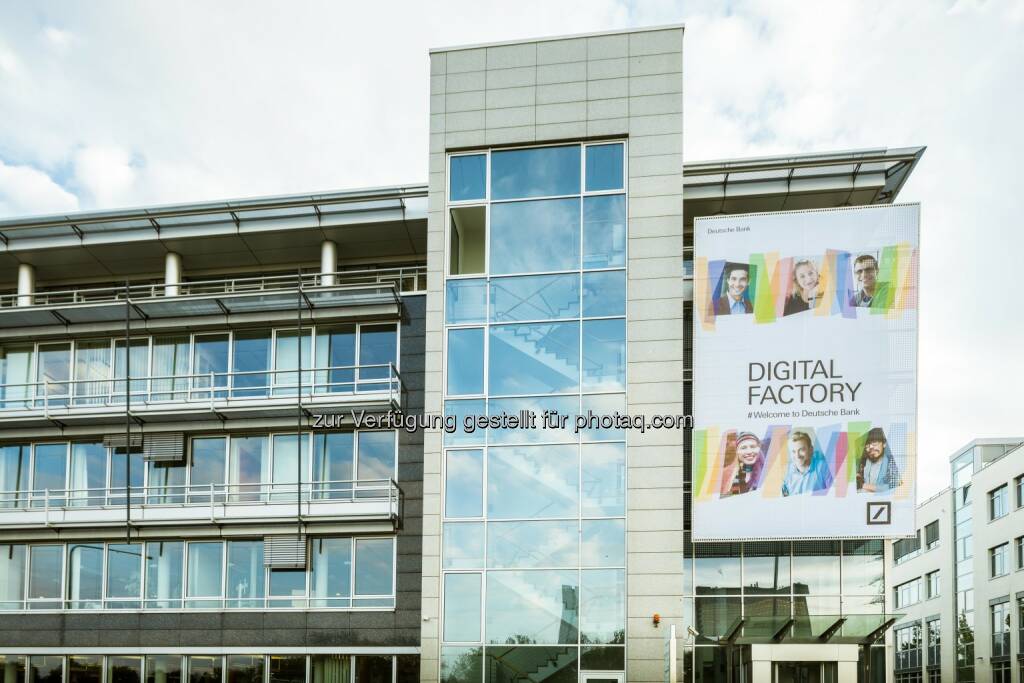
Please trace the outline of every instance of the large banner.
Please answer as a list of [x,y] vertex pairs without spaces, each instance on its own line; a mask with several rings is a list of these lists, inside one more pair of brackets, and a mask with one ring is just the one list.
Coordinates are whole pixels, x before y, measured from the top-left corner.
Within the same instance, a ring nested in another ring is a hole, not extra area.
[[919,205],[897,205],[845,209],[695,218],[694,331],[693,539],[820,538],[905,536],[915,532],[917,316]]

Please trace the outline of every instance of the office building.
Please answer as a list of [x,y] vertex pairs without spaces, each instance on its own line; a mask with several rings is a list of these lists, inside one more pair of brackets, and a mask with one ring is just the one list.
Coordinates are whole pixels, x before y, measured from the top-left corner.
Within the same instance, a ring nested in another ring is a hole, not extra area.
[[429,177],[426,185],[0,221],[7,293],[0,302],[2,475],[0,656],[11,679],[67,683],[339,681],[662,681],[669,663],[685,681],[885,680],[890,587],[881,539],[768,541],[701,543],[691,541],[689,443],[686,428],[639,434],[616,425],[518,427],[413,431],[359,420],[396,411],[458,418],[517,413],[688,415],[691,411],[693,219],[702,215],[892,204],[924,149],[896,148],[682,164],[682,26],[431,51]]

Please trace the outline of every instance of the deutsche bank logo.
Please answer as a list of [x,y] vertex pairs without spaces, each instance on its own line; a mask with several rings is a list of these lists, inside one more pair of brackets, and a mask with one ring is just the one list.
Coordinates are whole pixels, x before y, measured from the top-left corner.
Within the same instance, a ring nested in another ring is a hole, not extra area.
[[868,502],[866,508],[868,525],[891,525],[891,502],[877,502]]

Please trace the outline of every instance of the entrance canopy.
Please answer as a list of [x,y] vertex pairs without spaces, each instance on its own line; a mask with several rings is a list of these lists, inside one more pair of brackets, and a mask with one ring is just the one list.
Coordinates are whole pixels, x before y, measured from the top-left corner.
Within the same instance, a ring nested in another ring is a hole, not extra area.
[[727,630],[725,636],[719,639],[720,644],[776,644],[780,643],[801,644],[855,644],[868,645],[873,643],[903,615],[873,613],[869,614],[774,616],[749,616],[735,619]]

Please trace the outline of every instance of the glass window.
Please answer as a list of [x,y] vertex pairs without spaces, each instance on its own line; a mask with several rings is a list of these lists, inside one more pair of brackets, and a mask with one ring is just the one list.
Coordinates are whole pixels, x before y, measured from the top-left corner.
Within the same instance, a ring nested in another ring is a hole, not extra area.
[[62,683],[63,679],[64,660],[63,656],[57,655],[34,655],[29,658],[30,681],[33,683]]
[[70,544],[68,550],[68,607],[72,609],[98,609],[102,607],[103,587],[103,546],[101,542],[94,544]]
[[926,597],[929,599],[937,597],[940,595],[940,574],[938,570],[926,574]]
[[581,605],[580,618],[581,642],[593,644],[625,644],[625,571],[621,569],[601,569],[581,571]]
[[[594,441],[625,440],[625,430],[615,426],[614,418],[616,413],[620,415],[627,415],[625,394],[603,394],[601,395],[586,395],[581,398],[581,414],[586,417],[587,423],[581,433],[583,441]],[[591,416],[598,419],[593,420]]]
[[489,448],[488,453],[488,516],[492,519],[514,519],[574,517],[578,515],[578,448],[574,445],[559,446],[515,446]]
[[182,683],[182,657],[179,655],[150,655],[145,657],[146,683]]
[[925,542],[927,550],[936,547],[939,543],[939,522],[936,520],[926,525],[924,529],[925,533]]
[[29,552],[30,559],[29,568],[28,599],[35,602],[32,607],[47,609],[59,609],[62,595],[62,581],[63,547],[59,545],[32,545]]
[[482,394],[484,389],[484,328],[457,328],[448,331],[447,361],[447,394],[452,395],[463,395]]
[[181,607],[182,587],[184,572],[183,558],[184,552],[184,545],[182,541],[152,541],[146,543],[146,609],[175,609]]
[[354,656],[355,664],[355,683],[391,683],[394,677],[393,668],[393,657],[386,655],[377,656],[371,655],[358,655]]
[[482,601],[481,584],[481,573],[450,573],[445,575],[444,584],[444,630],[443,639],[447,642],[479,642],[481,638],[481,605]]
[[343,325],[328,328],[318,332],[316,339],[316,359],[315,366],[319,369],[316,375],[316,393],[351,393],[354,387],[356,356],[356,325]]
[[312,599],[310,607],[348,607],[351,602],[352,542],[351,538],[318,538],[312,540],[312,563],[310,585]]
[[1009,543],[1004,543],[989,550],[990,562],[990,575],[992,578],[1009,574]]
[[229,465],[229,475],[228,480],[231,486],[231,501],[261,501],[261,483],[271,481],[268,437],[264,435],[255,436],[232,436],[230,440]]
[[31,448],[28,444],[0,446],[0,508],[12,508],[24,505],[29,487],[29,468]]
[[190,346],[190,339],[188,335],[174,335],[176,336],[158,337],[153,338],[152,381],[153,401],[183,400],[187,397],[188,385]]
[[357,481],[364,483],[376,480],[388,480],[396,477],[396,433],[392,431],[360,431],[357,436],[358,455],[357,460]]
[[620,143],[613,144],[592,145],[586,146],[586,162],[585,166],[586,180],[586,192],[623,189],[623,177],[624,145]]
[[109,656],[107,659],[107,683],[142,683],[142,666],[143,658],[140,656]]
[[564,521],[492,522],[487,525],[487,566],[491,568],[532,568],[575,567],[579,565],[579,529],[577,520]]
[[483,647],[441,647],[440,671],[441,683],[479,683],[483,678]]
[[139,609],[142,590],[142,562],[143,548],[141,544],[109,544],[107,550],[107,589],[108,607],[119,608]]
[[464,399],[462,400],[445,400],[444,405],[446,422],[454,421],[454,431],[449,432],[446,425],[446,430],[444,436],[444,445],[448,446],[461,445],[473,445],[484,444],[485,434],[484,430],[467,431],[463,428],[465,417],[485,414],[485,401],[481,399]]
[[586,444],[581,448],[582,466],[582,516],[616,516],[625,514],[625,444]]
[[25,596],[25,575],[26,545],[0,545],[0,610],[15,610],[22,609]]
[[280,568],[272,568],[269,573],[269,595],[273,598],[286,598],[284,599],[271,599],[268,604],[272,607],[302,607],[306,593],[306,572],[302,569]]
[[626,327],[624,318],[613,320],[592,320],[583,322],[583,389],[591,391],[625,391],[626,339]]
[[314,447],[312,480],[315,487],[314,497],[331,499],[346,498],[350,497],[354,474],[353,470],[354,436],[353,432],[316,432],[314,436],[313,449]]
[[34,352],[33,345],[24,345],[0,346],[0,409],[24,409],[29,407],[28,399],[32,394],[32,363]]
[[270,655],[268,659],[268,683],[306,683],[306,657],[302,655]]
[[[226,333],[213,335],[199,335],[195,336],[193,371],[197,376],[193,378],[193,388],[198,389],[213,387],[228,387],[228,375],[229,337]],[[210,399],[209,392],[197,391],[193,390],[192,397],[196,399]],[[214,395],[219,398],[224,396],[225,392],[218,392]]]
[[[302,368],[307,369],[314,365],[314,360],[312,356],[312,330],[303,330],[301,349],[298,340],[298,330],[277,330],[275,336],[275,347],[274,354],[275,372],[272,383],[275,395],[295,395],[300,378],[298,370],[301,362]],[[303,372],[301,378],[304,392],[308,392],[313,379],[309,372]]]
[[487,281],[483,279],[473,279],[471,280],[449,280],[446,284],[446,292],[445,303],[447,324],[482,323],[486,321],[488,309]]
[[790,579],[790,547],[787,543],[776,545],[747,544],[743,560],[743,575],[744,593],[749,594],[768,594],[789,593],[791,588]]
[[[73,392],[75,405],[95,405],[108,403],[110,399],[112,368],[111,345],[109,340],[84,340],[77,342],[75,350],[75,382]],[[141,371],[137,374],[146,374]]]
[[189,683],[222,683],[222,656],[187,656]]
[[37,400],[37,405],[44,405],[57,406],[64,405],[69,392],[69,384],[71,368],[70,350],[70,343],[40,345],[38,352],[36,381],[40,384],[35,394],[46,398],[42,401]]
[[626,312],[626,272],[622,270],[590,272],[583,274],[583,317],[593,317],[624,316]]
[[580,190],[580,146],[549,147],[495,151],[491,155],[491,200],[579,194]]
[[990,520],[998,519],[1006,515],[1009,510],[1009,505],[1008,486],[1004,484],[998,488],[989,492],[989,514]]
[[838,542],[812,542],[804,544],[794,542],[793,573],[793,589],[795,594],[824,595],[839,595],[840,557]]
[[[486,658],[484,668],[488,673],[487,681],[516,681],[521,671],[543,671],[548,681],[574,682],[578,680],[579,666],[576,647],[567,648],[563,647],[509,646],[507,644],[501,647],[489,647],[484,650]],[[589,678],[590,683],[607,683],[599,679]]]
[[884,575],[883,542],[879,540],[867,540],[865,541],[845,541],[843,545],[842,570],[842,593],[852,595],[881,595],[884,590]]
[[188,542],[188,553],[187,599],[186,608],[220,607],[222,591],[222,542]]
[[114,345],[114,377],[123,381],[114,382],[115,401],[124,403],[126,388],[124,380],[127,377],[131,376],[130,387],[132,396],[145,399],[148,386],[149,368],[149,339],[131,339],[130,344],[131,351],[130,356],[126,357],[124,340],[116,339]]
[[478,569],[484,566],[484,523],[476,522],[454,523],[448,522],[443,525],[443,547],[444,567],[452,569]]
[[582,540],[581,551],[582,567],[613,567],[625,565],[625,521],[620,519],[614,520],[583,520],[582,525]]
[[561,274],[494,278],[490,282],[490,321],[497,322],[532,321],[554,320],[579,317],[580,301],[580,276],[576,274]]
[[93,506],[105,504],[105,490],[107,482],[107,450],[102,443],[76,443],[71,446],[70,478],[69,504],[75,506]]
[[225,657],[226,674],[225,683],[263,683],[264,656],[244,655],[230,655]]
[[311,655],[311,663],[312,683],[348,683],[351,679],[351,655],[346,655],[328,654],[324,655]]
[[695,591],[697,595],[734,594],[740,594],[740,569],[741,565],[739,544],[724,543],[715,545],[707,544],[698,548],[699,554],[694,559],[694,571]]
[[450,210],[449,243],[449,274],[454,275],[463,275],[484,273],[486,268],[486,208],[481,206],[454,208]]
[[575,392],[579,390],[580,375],[579,362],[579,322],[574,322],[525,324],[492,326],[489,331],[490,336],[489,359],[489,391],[491,395],[522,395]]
[[450,183],[449,198],[452,202],[469,200],[484,199],[486,195],[486,154],[481,154],[452,156],[450,160]]
[[115,495],[108,498],[108,504],[115,505],[125,505],[124,493],[130,479],[132,502],[142,502],[140,498],[144,480],[146,465],[141,448],[133,448],[130,452],[126,453],[125,449],[113,449],[110,454],[110,483],[111,493],[120,493],[120,496]]
[[273,436],[273,456],[272,475],[273,487],[272,500],[295,500],[297,494],[296,487],[300,479],[304,480],[308,479],[309,463],[308,455],[310,446],[309,433],[302,434],[300,439],[295,433],[289,434],[278,434]]
[[495,275],[571,270],[580,268],[580,199],[573,198],[493,204],[490,211],[490,274]]
[[[575,417],[578,412],[578,398],[574,396],[543,396],[490,399],[488,403],[488,416],[499,416],[503,414],[519,419],[524,411],[532,411],[536,419],[531,427],[521,420],[520,427],[496,428],[488,428],[488,439],[490,444],[499,444],[577,442],[577,437],[574,431]],[[559,426],[560,416],[569,416],[563,428]],[[550,411],[551,419],[546,423],[543,416],[546,411]]]
[[147,498],[148,504],[180,504],[185,502],[185,489],[186,467],[182,462],[165,462],[151,461],[147,463],[149,492]]
[[234,334],[232,372],[232,397],[264,397],[269,394],[270,376],[266,373],[271,367],[271,335],[269,330],[257,330],[253,331],[239,331]]
[[101,683],[102,679],[102,673],[103,655],[76,655],[68,657],[68,683]]
[[49,505],[64,505],[63,493],[66,486],[66,473],[68,444],[64,443],[54,444],[36,444],[34,448],[33,476],[32,485],[36,497],[33,501],[33,505],[42,507],[45,503],[45,490],[51,490]]
[[361,325],[359,332],[359,370],[360,390],[378,391],[387,389],[388,381],[391,376],[391,371],[388,364],[397,365],[398,361],[397,350],[398,338],[396,325],[390,324],[385,325]]
[[579,589],[578,588],[578,570],[530,570],[526,571],[490,571],[487,579],[485,640],[491,643],[536,643],[540,644],[577,643]]
[[694,615],[695,629],[700,634],[698,641],[706,642],[727,635],[729,630],[741,616],[741,599],[737,597],[697,597],[694,602]]
[[451,450],[446,452],[445,485],[445,516],[450,518],[471,517],[481,517],[483,512],[483,450]]
[[626,238],[626,212],[625,197],[621,195],[606,195],[608,196],[586,197],[583,203],[583,268],[588,269],[621,267],[625,266]]
[[[355,539],[356,564],[355,569],[355,596],[389,596],[393,594],[394,588],[394,538],[377,538],[373,539]],[[373,601],[363,601],[366,606],[374,605]]]
[[226,606],[230,608],[257,608],[263,606],[265,572],[264,567],[263,544],[262,540],[248,540],[244,541],[227,541]]
[[17,655],[0,655],[0,671],[4,671],[4,683],[25,683],[25,657]]
[[209,502],[210,485],[212,484],[215,498],[217,493],[223,491],[223,485],[225,481],[227,440],[222,437],[214,438],[196,438],[191,440],[190,502]]

